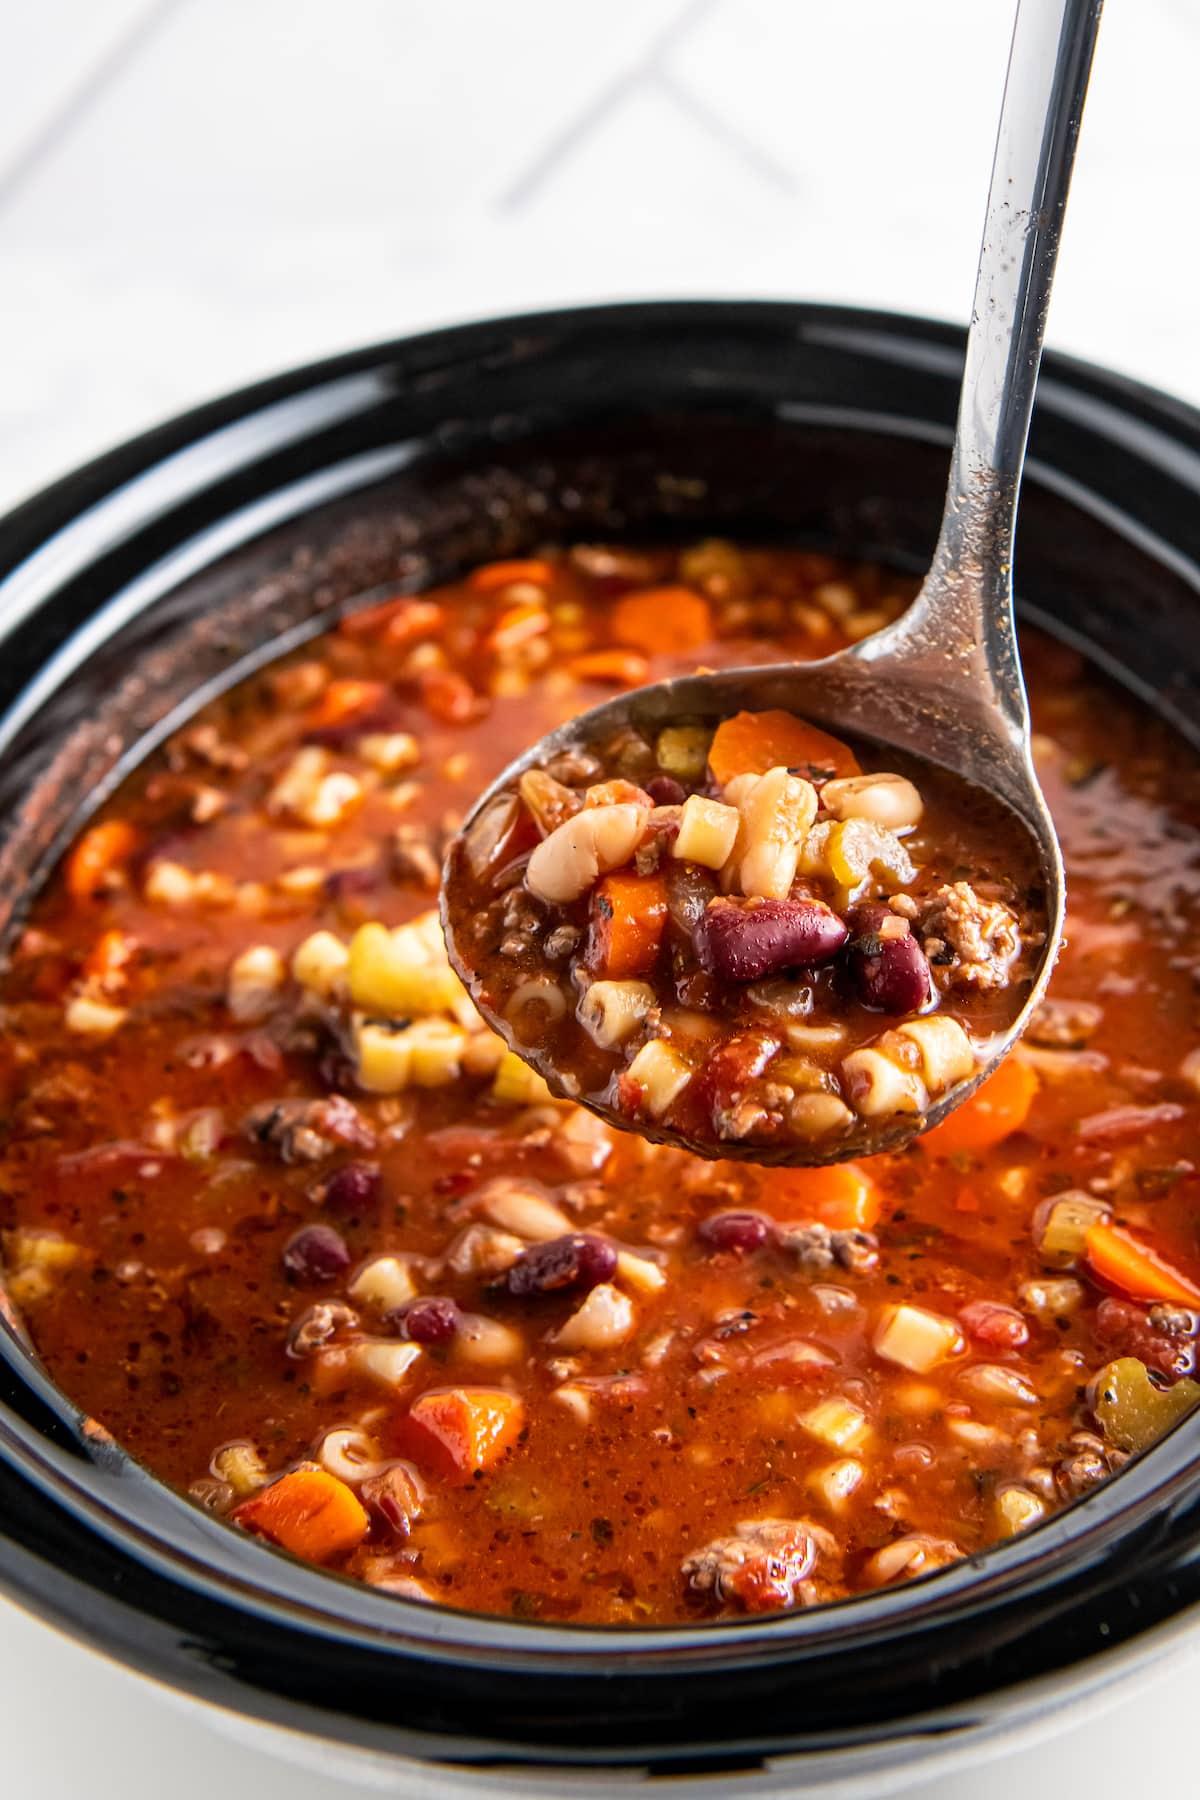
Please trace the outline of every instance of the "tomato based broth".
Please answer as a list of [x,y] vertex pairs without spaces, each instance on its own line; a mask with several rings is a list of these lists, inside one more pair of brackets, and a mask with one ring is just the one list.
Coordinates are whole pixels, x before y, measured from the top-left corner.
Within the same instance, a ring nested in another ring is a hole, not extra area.
[[918,1130],[930,1103],[975,1074],[992,1041],[1023,1009],[1047,932],[1036,849],[1014,816],[991,796],[930,765],[839,740],[782,710],[678,722],[645,734],[627,724],[589,748],[561,752],[488,801],[450,850],[445,907],[457,963],[482,1011],[565,1097],[586,1099],[616,1121],[711,1155],[736,1147],[772,1161],[781,1151],[872,1150],[901,1121]]
[[[559,1100],[484,1026],[449,968],[435,921],[440,854],[476,795],[527,743],[621,684],[723,665],[826,654],[896,617],[914,589],[895,575],[807,554],[712,543],[679,551],[584,547],[481,570],[452,587],[362,612],[215,702],[133,775],[77,841],[15,942],[3,990],[1,1191],[7,1287],[61,1387],[157,1473],[268,1542],[397,1594],[531,1619],[640,1625],[813,1604],[930,1571],[1038,1522],[1119,1468],[1200,1398],[1191,1378],[1199,1309],[1200,782],[1193,754],[1163,725],[1047,638],[1024,634],[1038,767],[1063,843],[1070,889],[1066,946],[1029,1036],[973,1100],[906,1150],[824,1170],[769,1170],[648,1143]],[[656,631],[636,636],[620,601],[656,589]]]

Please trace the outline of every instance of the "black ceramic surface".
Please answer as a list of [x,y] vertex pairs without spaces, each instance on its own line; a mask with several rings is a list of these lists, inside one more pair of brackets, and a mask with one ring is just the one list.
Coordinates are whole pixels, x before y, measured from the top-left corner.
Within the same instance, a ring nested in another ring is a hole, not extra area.
[[[0,525],[0,933],[11,930],[31,884],[137,745],[171,727],[197,687],[222,682],[374,588],[394,592],[551,537],[711,532],[797,538],[922,569],[936,536],[961,363],[961,335],[940,325],[848,310],[743,304],[664,304],[553,314],[463,328],[366,351],[276,379],[169,424],[57,484]],[[917,1583],[805,1614],[644,1632],[544,1626],[428,1609],[308,1569],[213,1519],[160,1485],[73,1411],[7,1328],[0,1335],[0,1583],[27,1606],[162,1680],[239,1710],[335,1738],[453,1764],[651,1765],[658,1773],[758,1769],[766,1756],[843,1748],[858,1767],[903,1736],[950,1741],[1045,1707],[1045,1675],[1067,1693],[1154,1649],[1166,1628],[1200,1600],[1200,1417],[1110,1484],[1028,1535]],[[1026,611],[1085,644],[1191,733],[1200,668],[1200,418],[1172,400],[1051,356],[1043,372],[1018,543],[1018,587]]]

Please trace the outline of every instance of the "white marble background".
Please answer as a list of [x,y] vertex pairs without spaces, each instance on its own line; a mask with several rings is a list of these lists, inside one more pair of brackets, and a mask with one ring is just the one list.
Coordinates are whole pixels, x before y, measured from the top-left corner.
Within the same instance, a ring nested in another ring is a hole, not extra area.
[[[295,362],[425,326],[511,309],[645,295],[815,297],[964,318],[969,300],[1013,0],[483,0],[0,0],[0,509],[115,441],[207,396]],[[1050,325],[1050,342],[1200,402],[1195,184],[1200,148],[1195,92],[1200,36],[1198,0],[1111,0],[1101,37]],[[8,1791],[45,1800],[73,1794],[194,1800],[234,1788],[263,1800],[310,1800],[338,1792],[323,1776],[282,1771],[159,1705],[146,1687],[0,1607],[0,1698]],[[923,1790],[923,1800],[1045,1800],[1084,1790],[1095,1800],[1158,1784],[1191,1792],[1191,1675],[1171,1674],[1082,1733]]]

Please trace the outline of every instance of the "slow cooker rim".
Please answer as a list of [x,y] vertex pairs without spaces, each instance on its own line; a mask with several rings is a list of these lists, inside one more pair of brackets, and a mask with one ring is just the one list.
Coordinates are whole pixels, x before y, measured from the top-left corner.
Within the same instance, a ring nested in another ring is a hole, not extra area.
[[[728,330],[752,323],[909,336],[948,355],[961,353],[962,333],[949,324],[895,313],[779,302],[671,301],[569,309],[455,326],[358,350],[279,374],[182,414],[91,462],[27,501],[0,524],[0,567],[19,568],[30,531],[44,542],[73,519],[110,499],[140,472],[263,407],[373,365],[423,353],[511,342],[516,334],[619,325],[624,332],[650,320],[711,323]],[[461,1620],[479,1642],[480,1627],[499,1625],[512,1650],[527,1649],[535,1637],[555,1660],[601,1638],[623,1665],[644,1648],[643,1667],[656,1653],[700,1652],[688,1662],[730,1664],[761,1643],[776,1657],[790,1638],[824,1635],[818,1613],[754,1622],[674,1628],[665,1632],[498,1621],[471,1614],[445,1613],[436,1621]],[[1056,354],[1047,358],[1046,381],[1089,394],[1120,412],[1132,410],[1164,435],[1184,440],[1188,454],[1200,448],[1200,412],[1123,377]],[[1153,1477],[1142,1475],[1137,1503],[1132,1488],[1142,1464],[1059,1518],[1079,1518],[1089,1508],[1094,1530],[1107,1542],[1118,1515],[1126,1521],[1141,1508],[1182,1507],[1189,1485],[1185,1445],[1200,1438],[1184,1426],[1151,1457]],[[972,1563],[930,1579],[905,1591],[844,1603],[827,1614],[840,1641],[853,1634],[846,1617],[853,1609],[866,1627],[867,1613],[884,1630],[899,1611],[935,1617],[946,1612],[941,1600],[966,1583],[974,1596],[981,1592],[978,1564]],[[52,1480],[35,1467],[45,1431],[6,1406],[2,1425],[11,1470],[25,1460],[28,1478],[47,1491],[86,1491],[68,1455]],[[1038,1553],[1037,1543],[1055,1530],[1057,1519],[1027,1541],[984,1553],[995,1569],[1003,1557],[1016,1566],[1057,1560],[1060,1550]],[[307,1628],[329,1627],[344,1637],[345,1612],[332,1613],[303,1599]],[[418,1617],[405,1622],[426,1653],[434,1655],[448,1634],[443,1628],[423,1638],[417,1621],[429,1616],[407,1606]],[[252,1545],[256,1569],[271,1560],[295,1578],[296,1564]],[[352,1588],[302,1570],[325,1593],[345,1598]],[[29,1369],[15,1366],[5,1346],[10,1375],[30,1389]],[[268,1605],[295,1582],[263,1583]],[[1163,1454],[1174,1445],[1170,1474]],[[178,1507],[193,1511],[187,1502],[171,1495]],[[57,1389],[39,1400],[55,1404]]]

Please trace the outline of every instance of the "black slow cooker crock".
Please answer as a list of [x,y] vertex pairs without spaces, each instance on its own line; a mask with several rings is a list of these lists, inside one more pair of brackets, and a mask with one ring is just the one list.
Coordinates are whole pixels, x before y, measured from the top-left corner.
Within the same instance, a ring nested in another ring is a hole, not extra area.
[[[67,835],[127,766],[204,695],[323,625],[354,597],[399,591],[547,539],[709,533],[800,540],[921,570],[936,536],[963,353],[958,331],[913,319],[834,308],[721,303],[622,306],[483,323],[373,348],[270,380],[156,430],[55,485],[0,523],[0,934],[7,934]],[[735,1785],[800,1788],[835,1769],[892,1778],[927,1746],[982,1741],[1158,1653],[1200,1600],[1200,1416],[1106,1486],[1030,1533],[922,1581],[809,1613],[669,1630],[566,1628],[424,1608],[309,1569],[226,1526],[157,1482],[49,1382],[13,1318],[0,1334],[0,1583],[24,1605],[161,1681],[249,1716],[442,1769],[447,1784],[473,1768],[571,1787],[584,1771],[722,1776]],[[1051,355],[1042,375],[1019,533],[1017,577],[1024,613],[1083,646],[1192,737],[1200,659],[1200,416],[1126,381]]]

